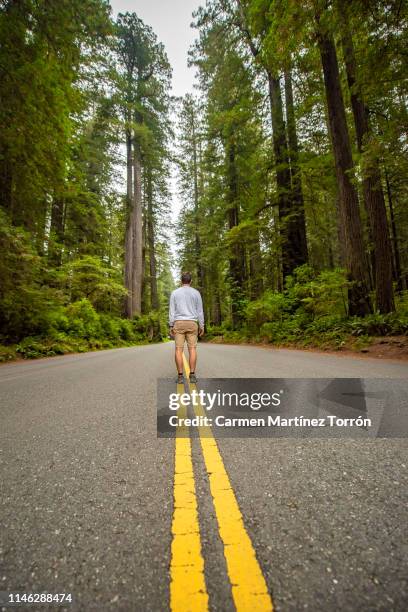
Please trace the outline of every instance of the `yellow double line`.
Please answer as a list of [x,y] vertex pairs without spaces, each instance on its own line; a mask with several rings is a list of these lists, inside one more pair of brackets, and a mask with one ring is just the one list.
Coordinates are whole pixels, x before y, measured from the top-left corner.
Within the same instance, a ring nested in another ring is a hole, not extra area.
[[[199,427],[200,442],[218,525],[219,534],[224,546],[224,554],[234,602],[237,612],[272,612],[273,606],[262,571],[257,560],[254,548],[244,525],[243,518],[216,442],[212,434],[211,427]],[[172,531],[173,538],[172,542],[170,572],[170,607],[173,612],[199,612],[208,610],[208,595],[204,573],[194,476],[191,451],[191,441],[188,435],[188,428],[178,428],[176,436],[175,447],[174,508]],[[195,411],[197,416],[205,416],[202,406],[196,406]],[[183,417],[186,413],[186,406],[180,406],[178,416]],[[183,354],[186,375],[189,376],[189,366]],[[183,393],[183,385],[177,391]],[[194,389],[196,385],[190,385],[190,390]]]

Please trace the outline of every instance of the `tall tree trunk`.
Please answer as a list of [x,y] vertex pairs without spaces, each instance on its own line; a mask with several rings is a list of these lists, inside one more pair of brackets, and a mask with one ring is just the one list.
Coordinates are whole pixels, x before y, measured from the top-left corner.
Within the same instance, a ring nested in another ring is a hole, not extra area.
[[204,274],[201,259],[201,243],[199,229],[199,225],[200,221],[199,216],[199,186],[198,165],[197,158],[198,154],[197,147],[198,149],[195,122],[195,117],[193,113],[192,118],[192,139],[193,151],[194,195],[194,231],[195,253],[195,258],[197,274],[197,287],[200,292],[203,292],[204,286]]
[[289,157],[287,145],[281,93],[280,79],[273,76],[271,72],[267,70],[273,137],[273,144],[275,161],[277,190],[281,240],[282,244],[282,273],[284,278],[291,274],[296,266],[305,262],[297,260],[297,256],[298,246],[296,242],[296,237],[292,235],[293,225],[291,217],[291,180],[289,162]]
[[140,146],[135,137],[134,145],[133,168],[134,172],[133,181],[133,207],[131,225],[132,223],[133,243],[132,292],[132,316],[141,315],[142,297],[143,269],[143,225],[142,202],[142,184],[141,161],[141,153]]
[[293,96],[293,92],[291,71],[287,69],[284,74],[285,90],[286,112],[286,123],[288,139],[290,163],[292,180],[291,229],[289,233],[295,238],[295,243],[294,247],[296,250],[295,259],[300,263],[306,263],[308,260],[308,254],[306,234],[306,227],[302,186],[298,157],[299,157],[299,150],[296,126]]
[[[233,329],[237,329],[240,325],[242,321],[242,314],[240,304],[242,298],[244,294],[245,272],[245,256],[242,242],[234,241],[230,248],[229,262],[231,289],[231,305],[232,323]],[[228,219],[229,229],[236,227],[239,223],[238,179],[237,175],[235,155],[235,143],[229,142],[227,146],[228,182]]]
[[[149,272],[150,264],[147,257],[148,241],[148,224],[146,206],[145,201],[143,204],[143,212],[142,233],[143,237],[142,246],[142,267],[143,271],[142,280],[141,311],[144,314],[149,312],[150,306],[149,296],[150,290],[150,274]],[[143,181],[143,193],[145,193],[146,183],[146,179],[144,176]]]
[[126,147],[127,175],[126,220],[125,243],[124,281],[128,293],[125,299],[124,310],[124,314],[127,318],[131,318],[133,310],[132,303],[133,303],[132,286],[133,252],[133,227],[132,223],[133,197],[132,187],[133,183],[132,176],[132,142],[130,128],[126,128]]
[[337,237],[339,248],[338,254],[339,266],[343,268],[343,267],[347,267],[347,260],[345,248],[345,239],[344,226],[342,220],[340,209],[340,196],[338,191],[335,201],[335,203],[337,226]]
[[[280,225],[280,233],[282,253],[282,271],[283,279],[292,273],[295,268],[307,261],[307,252],[305,257],[304,251],[306,242],[306,233],[302,229],[302,224],[297,216],[296,199],[293,201],[288,147],[283,112],[280,79],[272,71],[265,60],[261,59],[260,51],[251,35],[242,0],[236,0],[239,19],[238,25],[245,40],[255,60],[259,61],[268,79],[268,85],[272,127],[273,145],[275,161]],[[278,285],[282,285],[281,278]]]
[[8,158],[8,153],[7,149],[2,149],[0,153],[0,204],[9,214],[12,221],[12,215],[13,208],[12,204],[12,188],[13,184],[12,171],[12,167]]
[[386,168],[384,168],[384,172],[385,176],[388,202],[390,214],[392,236],[393,250],[395,266],[395,274],[397,283],[397,287],[398,291],[403,291],[402,275],[399,246],[397,231],[395,220],[394,208],[390,183],[388,173]]
[[[49,209],[49,206],[47,202],[44,202],[42,207],[39,213],[36,230],[36,244],[37,250],[40,256],[44,256],[47,242],[47,221]],[[65,234],[65,225],[67,205],[65,200],[62,224],[63,224],[64,232]],[[52,203],[51,205],[51,212],[52,210]]]
[[250,241],[249,248],[249,260],[250,282],[250,296],[252,300],[258,299],[261,295],[264,289],[263,278],[262,259],[258,231],[256,237]]
[[48,259],[51,265],[56,267],[60,267],[62,262],[62,250],[64,238],[64,199],[60,196],[54,195],[51,206],[51,220],[49,241],[48,254]]
[[[362,158],[363,194],[373,242],[374,260],[374,272],[376,291],[376,305],[379,312],[386,313],[395,310],[392,277],[392,253],[385,202],[382,186],[379,158],[371,155],[369,160]],[[363,153],[364,147],[369,145],[372,134],[369,123],[369,112],[364,102],[362,93],[358,86],[356,75],[357,69],[353,42],[345,10],[338,11],[342,18],[342,44],[348,83],[350,90],[351,102],[356,132],[357,145],[359,153]]]
[[330,133],[333,149],[339,193],[340,214],[344,229],[346,263],[349,278],[351,285],[348,298],[349,314],[363,316],[371,312],[366,271],[366,260],[363,243],[362,229],[357,192],[353,183],[353,174],[354,170],[350,142],[346,120],[344,102],[341,87],[336,51],[332,36],[319,27],[319,16],[316,17],[319,29],[318,34],[318,42],[321,58],[325,87]]
[[219,326],[222,322],[222,318],[221,299],[219,286],[217,283],[217,285],[214,289],[215,293],[214,297],[213,308],[212,318],[214,325]]
[[155,241],[154,223],[153,204],[153,199],[152,178],[151,169],[149,169],[147,175],[147,232],[149,259],[149,270],[151,302],[151,306],[153,310],[159,310],[159,301],[157,283],[157,268],[156,264]]

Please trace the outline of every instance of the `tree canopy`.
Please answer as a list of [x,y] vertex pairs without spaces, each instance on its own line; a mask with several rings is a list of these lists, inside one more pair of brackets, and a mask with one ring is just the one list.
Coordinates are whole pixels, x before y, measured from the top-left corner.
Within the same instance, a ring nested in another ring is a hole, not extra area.
[[[266,339],[272,342],[326,336],[329,342],[343,342],[344,334],[405,333],[407,325],[408,256],[407,169],[407,16],[405,4],[395,0],[209,0],[193,14],[196,37],[188,58],[197,75],[197,89],[176,100],[171,93],[172,69],[164,47],[150,26],[133,12],[113,16],[106,0],[62,0],[58,3],[41,0],[4,0],[0,5],[0,331],[0,344],[17,346],[27,357],[166,337],[168,297],[175,285],[174,276],[188,269],[203,295],[208,335]],[[172,222],[172,193],[175,173],[181,210],[177,223]]]

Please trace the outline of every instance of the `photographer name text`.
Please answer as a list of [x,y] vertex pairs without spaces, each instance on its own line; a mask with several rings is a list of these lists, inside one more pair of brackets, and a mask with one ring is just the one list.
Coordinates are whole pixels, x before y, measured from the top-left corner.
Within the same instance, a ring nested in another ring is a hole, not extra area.
[[371,419],[362,417],[352,418],[341,418],[334,415],[329,415],[319,418],[308,418],[301,416],[290,417],[288,418],[280,416],[268,415],[268,417],[238,418],[229,418],[223,415],[219,415],[215,417],[199,416],[189,418],[172,415],[169,419],[169,424],[173,427],[210,427],[214,425],[218,427],[301,427],[348,427],[369,428],[372,424]]

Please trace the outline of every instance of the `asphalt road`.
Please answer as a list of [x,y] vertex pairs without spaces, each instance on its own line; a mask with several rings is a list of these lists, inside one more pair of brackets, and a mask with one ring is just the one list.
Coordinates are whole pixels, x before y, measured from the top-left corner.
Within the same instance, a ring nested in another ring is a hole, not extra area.
[[[8,364],[0,368],[1,462],[2,486],[0,502],[1,545],[0,554],[0,591],[73,593],[76,610],[156,612],[169,610],[175,440],[156,438],[156,380],[174,375],[171,343]],[[276,611],[286,612],[317,611],[404,611],[408,609],[407,566],[407,441],[403,439],[353,440],[218,439],[219,449]],[[363,377],[408,378],[407,363],[284,350],[202,344],[199,348],[199,377]],[[210,610],[234,610],[230,584],[199,440],[191,439],[202,550]],[[31,610],[52,608],[30,606]]]

